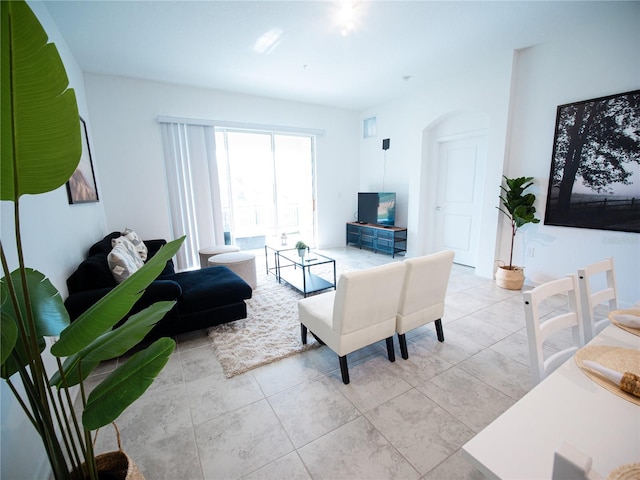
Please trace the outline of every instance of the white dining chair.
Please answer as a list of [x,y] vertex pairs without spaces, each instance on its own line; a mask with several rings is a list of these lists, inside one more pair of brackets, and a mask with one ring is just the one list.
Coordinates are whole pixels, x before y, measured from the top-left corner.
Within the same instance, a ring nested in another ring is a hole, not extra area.
[[608,258],[599,262],[591,264],[578,270],[578,281],[581,305],[581,311],[585,327],[585,341],[588,342],[609,324],[608,313],[618,308],[617,291],[613,258]]
[[444,311],[446,293],[455,252],[449,251],[444,251],[404,260],[406,268],[396,324],[396,331],[398,335],[402,358],[409,359],[405,334],[409,331],[431,322],[435,323],[437,337],[440,342],[444,342],[444,334],[442,324],[442,318]]
[[389,361],[395,362],[393,341],[396,325],[396,316],[405,270],[404,262],[395,262],[390,264],[357,271],[344,273],[339,277],[335,291],[305,298],[298,301],[299,320],[301,324],[302,343],[306,345],[308,329],[319,340],[339,355],[342,379],[345,384],[349,384],[347,354],[379,341],[385,338]]
[[[570,275],[564,278],[547,282],[523,293],[525,318],[531,367],[531,375],[534,385],[540,382],[584,345],[584,328],[581,320],[577,289],[577,280],[576,275]],[[543,344],[551,335],[565,329],[570,329],[572,336],[572,344],[568,347],[544,358],[543,349]],[[566,308],[556,308],[546,315],[541,314],[541,304],[548,305],[545,301],[557,296],[559,298],[565,297]]]

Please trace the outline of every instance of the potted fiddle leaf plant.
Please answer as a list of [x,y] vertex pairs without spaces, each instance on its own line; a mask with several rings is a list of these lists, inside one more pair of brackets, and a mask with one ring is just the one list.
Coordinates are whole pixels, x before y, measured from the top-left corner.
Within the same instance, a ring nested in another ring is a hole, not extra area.
[[[68,87],[68,78],[55,45],[47,43],[47,35],[28,5],[22,0],[1,3],[1,142],[0,198],[14,204],[14,231],[0,242],[0,252],[3,274],[0,284],[0,350],[1,374],[30,422],[40,437],[55,479],[103,479],[101,456],[94,453],[91,436],[93,431],[112,422],[147,389],[166,363],[175,347],[174,340],[162,338],[134,354],[89,393],[83,382],[101,361],[119,357],[141,341],[151,329],[173,306],[175,302],[159,302],[127,319],[121,326],[113,328],[128,312],[181,246],[184,238],[168,243],[141,268],[71,323],[59,292],[45,275],[25,265],[22,239],[20,201],[23,195],[37,195],[61,188],[76,170],[81,154],[80,119],[74,91]],[[123,474],[112,478],[143,478],[129,463]],[[57,369],[50,375],[45,368],[52,356]],[[58,338],[48,352],[46,338]],[[80,405],[81,417],[77,413],[76,397]],[[4,248],[11,241],[12,248]]]
[[525,193],[526,189],[533,185],[533,177],[528,177],[508,178],[504,175],[505,185],[501,185],[502,195],[499,196],[501,202],[501,206],[497,207],[509,220],[511,224],[511,240],[509,261],[509,265],[500,265],[496,272],[496,284],[501,287],[506,289],[517,290],[521,289],[524,283],[524,271],[522,266],[513,266],[513,253],[516,234],[519,228],[530,223],[539,223],[539,219],[535,217],[536,209],[533,205],[535,201],[535,195],[531,193]]
[[298,254],[300,258],[304,258],[304,256],[308,247],[303,241],[298,241],[295,246],[298,252]]

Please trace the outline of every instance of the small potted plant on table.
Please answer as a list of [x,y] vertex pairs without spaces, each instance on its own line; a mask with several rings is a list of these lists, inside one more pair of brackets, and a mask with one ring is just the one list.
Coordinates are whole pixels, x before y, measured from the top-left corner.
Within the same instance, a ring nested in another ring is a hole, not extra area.
[[303,259],[306,251],[308,248],[308,246],[302,241],[298,241],[295,246],[301,259]]

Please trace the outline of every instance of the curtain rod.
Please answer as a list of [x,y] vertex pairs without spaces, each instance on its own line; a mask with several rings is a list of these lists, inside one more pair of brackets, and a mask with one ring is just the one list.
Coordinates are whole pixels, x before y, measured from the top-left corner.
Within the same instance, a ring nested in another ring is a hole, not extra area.
[[180,123],[192,125],[209,126],[225,128],[232,128],[248,130],[254,130],[271,131],[287,133],[300,133],[321,136],[325,134],[325,130],[321,129],[313,129],[309,128],[275,125],[235,122],[193,118],[157,115],[157,121],[160,123]]

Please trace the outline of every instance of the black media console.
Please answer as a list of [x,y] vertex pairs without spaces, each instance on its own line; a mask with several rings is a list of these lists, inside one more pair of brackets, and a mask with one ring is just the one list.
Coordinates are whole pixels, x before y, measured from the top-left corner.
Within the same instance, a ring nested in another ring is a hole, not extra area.
[[402,227],[389,227],[366,223],[348,222],[346,225],[346,245],[352,244],[360,248],[365,248],[370,249],[376,252],[381,252],[389,254],[393,257],[397,254],[406,252],[407,246],[407,229]]

